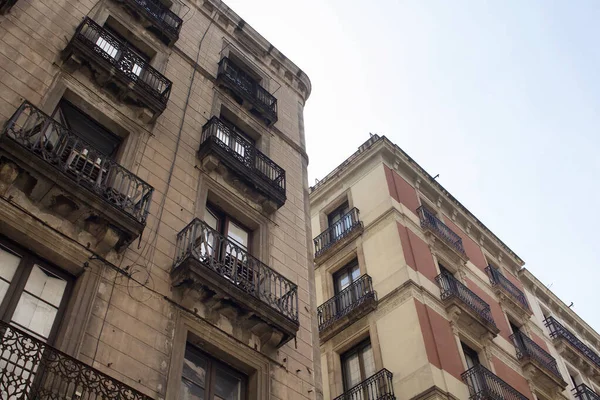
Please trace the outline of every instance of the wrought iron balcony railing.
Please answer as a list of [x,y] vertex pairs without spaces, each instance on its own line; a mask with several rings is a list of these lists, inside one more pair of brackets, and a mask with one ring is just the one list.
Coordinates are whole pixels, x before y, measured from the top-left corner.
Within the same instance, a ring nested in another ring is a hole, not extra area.
[[578,384],[577,387],[573,389],[574,395],[577,399],[582,400],[600,400],[600,395],[595,393],[591,388],[584,384]]
[[178,39],[183,20],[162,3],[160,0],[125,0],[130,6],[139,11],[156,26],[158,33],[167,37],[171,41],[175,41]]
[[461,376],[464,383],[468,386],[470,395],[469,400],[528,400],[526,397],[500,378],[481,365],[476,365],[463,373]]
[[226,124],[217,117],[212,117],[203,127],[199,152],[200,156],[211,151],[216,151],[219,155],[237,174],[264,194],[276,202],[280,206],[284,205],[286,198],[286,175],[285,170],[256,148],[250,141],[246,139],[232,126]]
[[490,306],[472,291],[453,276],[447,273],[442,273],[436,277],[436,281],[441,290],[441,299],[444,300],[454,297],[458,299],[477,315],[482,318],[488,323],[495,327],[495,322],[493,319]]
[[558,368],[557,361],[545,350],[536,343],[530,338],[522,333],[517,331],[517,332],[510,336],[516,349],[517,358],[520,360],[529,359],[536,362],[558,378],[563,380]]
[[591,361],[597,368],[600,368],[600,356],[586,345],[571,332],[551,316],[545,319],[545,324],[549,329],[551,338],[561,338],[565,340],[573,347],[585,357]]
[[395,398],[392,379],[394,374],[386,369],[383,369],[378,372],[357,385],[353,387],[340,396],[337,397],[333,400],[395,400]]
[[129,45],[99,25],[87,16],[77,29],[70,43],[69,48],[78,50],[88,58],[93,60],[104,68],[110,73],[114,72],[116,77],[123,82],[124,86],[128,87],[132,86],[138,97],[138,100],[150,108],[156,113],[160,114],[166,107],[170,94],[172,82],[154,68],[136,52],[131,49]]
[[336,243],[348,236],[356,229],[362,227],[362,223],[359,219],[359,211],[357,208],[353,208],[345,214],[337,221],[320,234],[314,239],[315,253],[315,257],[318,257],[331,247]]
[[0,14],[5,14],[9,12],[10,10],[18,0],[0,0]]
[[422,206],[417,209],[417,212],[420,218],[421,227],[430,230],[452,248],[461,254],[466,255],[460,236],[453,231],[438,218],[429,210]]
[[515,300],[525,309],[529,310],[529,306],[525,294],[521,290],[502,274],[499,270],[492,266],[486,267],[486,271],[493,286],[498,286],[502,288],[502,290],[506,292]]
[[214,230],[204,222],[196,218],[177,235],[176,250],[174,269],[178,268],[183,261],[191,256],[207,268],[215,272],[223,279],[231,283],[244,292],[252,296],[294,322],[298,322],[298,299],[297,286],[292,282],[251,255],[237,243]]
[[5,399],[36,399],[40,400],[61,399],[73,399],[106,400],[116,399],[139,400],[151,400],[151,398],[139,392],[119,381],[56,349],[36,338],[0,320],[0,389],[0,398]]
[[124,212],[140,223],[145,224],[154,190],[150,185],[91,146],[74,133],[28,102],[24,102],[6,124],[0,135],[0,139],[7,138],[14,141],[38,158],[41,163],[47,163],[65,176],[76,182],[80,186],[92,192],[114,207]]
[[364,275],[330,299],[318,307],[317,311],[318,317],[319,331],[323,331],[335,322],[368,301],[377,299],[376,293],[373,289],[372,279],[369,275]]
[[277,99],[258,83],[256,79],[247,73],[227,57],[223,57],[219,63],[218,74],[217,78],[233,91],[237,95],[242,98],[251,103],[255,109],[266,122],[269,126],[277,121]]

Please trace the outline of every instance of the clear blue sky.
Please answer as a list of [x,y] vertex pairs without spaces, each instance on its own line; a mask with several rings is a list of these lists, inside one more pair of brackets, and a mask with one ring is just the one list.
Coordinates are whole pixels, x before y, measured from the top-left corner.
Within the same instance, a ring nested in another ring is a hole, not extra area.
[[379,1],[306,0],[299,2],[275,0],[230,0],[226,3],[309,75],[314,88],[305,110],[305,123],[310,160],[309,173],[311,185],[350,155],[372,132],[385,135],[406,151],[432,175],[440,174],[439,181],[526,262],[526,267],[562,299],[600,332],[600,191],[599,186],[600,104],[600,1],[534,1],[433,0]]

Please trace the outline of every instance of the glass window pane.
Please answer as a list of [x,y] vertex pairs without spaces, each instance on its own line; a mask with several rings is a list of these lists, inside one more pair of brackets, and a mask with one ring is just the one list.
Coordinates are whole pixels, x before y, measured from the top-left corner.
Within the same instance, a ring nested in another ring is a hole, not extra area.
[[365,375],[363,378],[363,380],[375,374],[375,366],[372,348],[370,344],[369,343],[368,347],[364,348],[361,353],[362,355]]
[[241,379],[219,368],[217,368],[216,372],[214,398],[216,400],[240,400],[242,393],[242,384]]
[[0,278],[9,282],[11,282],[20,262],[21,258],[6,250],[0,247]]
[[206,359],[198,354],[194,351],[188,346],[186,350],[183,368],[183,376],[194,383],[201,388],[205,388],[206,367],[207,363]]
[[228,237],[233,240],[239,244],[245,249],[247,249],[249,236],[248,232],[238,225],[230,221],[228,225]]
[[11,321],[38,335],[47,340],[55,320],[58,309],[47,304],[28,293],[24,292],[23,293],[20,298]]
[[345,389],[348,390],[362,381],[360,371],[360,365],[359,361],[358,354],[353,354],[346,359],[344,367],[345,381],[346,386]]
[[352,281],[356,281],[360,276],[360,269],[358,265],[358,264],[351,268],[351,275]]
[[40,298],[58,308],[59,306],[65,291],[67,283],[65,280],[58,277],[37,265],[34,265],[25,287],[25,291],[35,296]]
[[185,379],[182,379],[180,393],[180,397],[179,395],[180,400],[204,400],[204,394],[205,390]]
[[338,279],[338,291],[340,291],[349,286],[350,284],[350,278],[348,274],[347,273],[343,273],[345,274],[340,275]]
[[205,217],[205,221],[207,225],[213,229],[218,231],[218,220],[216,216],[207,208],[206,210]]

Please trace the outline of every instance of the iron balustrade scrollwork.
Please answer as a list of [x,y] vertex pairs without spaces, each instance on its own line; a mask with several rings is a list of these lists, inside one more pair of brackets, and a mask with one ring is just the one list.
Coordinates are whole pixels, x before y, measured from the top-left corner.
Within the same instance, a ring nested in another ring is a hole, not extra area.
[[334,399],[335,400],[396,400],[393,387],[393,373],[384,368]]
[[320,234],[314,239],[315,253],[315,257],[318,257],[336,243],[349,235],[355,229],[362,226],[362,223],[359,219],[359,210],[356,208],[352,208],[337,221]]
[[91,146],[76,134],[31,104],[26,101],[17,110],[6,124],[1,134],[0,138],[7,137],[32,153],[42,161],[47,163],[81,186],[92,192],[116,208],[126,213],[138,222],[145,224],[151,202],[153,191],[153,187]]
[[224,56],[219,63],[218,68],[218,78],[227,84],[234,92],[254,105],[269,121],[269,123],[273,123],[277,121],[277,99],[263,87],[259,83],[255,78],[250,75],[228,58]]
[[495,322],[492,316],[490,305],[478,296],[466,286],[449,273],[442,273],[436,277],[436,281],[441,290],[441,299],[444,300],[453,297],[457,298],[474,312],[488,323],[496,327]]
[[461,237],[453,231],[429,210],[425,207],[421,206],[417,210],[420,220],[421,227],[432,231],[452,248],[461,254],[466,255]]
[[251,295],[294,322],[298,322],[298,300],[297,285],[272,269],[253,256],[245,249],[237,243],[221,234],[199,219],[195,219],[177,234],[176,255],[173,269],[178,268],[182,262],[191,257],[236,286],[244,292]]
[[7,400],[28,399],[44,400],[67,399],[108,400],[151,400],[151,398],[115,379],[56,349],[44,342],[0,320],[0,397]]
[[176,39],[179,35],[183,20],[173,12],[159,0],[126,0],[127,2],[143,12],[146,17],[153,21],[156,25],[158,27],[164,31],[170,36]]
[[556,359],[553,357],[545,350],[536,343],[530,338],[521,332],[518,331],[513,334],[510,337],[516,349],[517,358],[520,360],[525,359],[529,359],[535,361],[559,378],[563,379],[559,371]]
[[86,17],[83,22],[79,25],[71,42],[72,45],[78,45],[99,57],[102,61],[115,68],[117,73],[145,95],[149,96],[161,105],[161,112],[166,106],[171,92],[172,82],[155,69],[126,43],[88,17]]
[[511,295],[519,304],[528,310],[530,309],[524,293],[515,285],[508,279],[496,268],[492,266],[486,267],[486,271],[493,286],[499,286],[505,291]]
[[545,324],[549,329],[551,338],[563,338],[572,346],[580,352],[584,356],[590,360],[597,368],[600,368],[600,356],[586,345],[571,332],[554,318],[550,316],[545,319]]
[[373,289],[372,278],[367,275],[363,275],[357,280],[321,305],[317,309],[319,331],[322,331],[332,325],[333,323],[370,300],[377,300],[377,294]]
[[481,365],[477,365],[464,372],[461,376],[463,381],[468,387],[470,395],[468,399],[472,400],[529,400],[522,394],[503,380]]
[[579,384],[573,389],[574,395],[577,399],[582,400],[600,400],[600,395],[595,393],[591,388],[584,384]]
[[233,127],[223,122],[217,117],[213,117],[202,127],[201,145],[209,140],[213,140],[230,155],[246,167],[248,172],[267,182],[271,188],[277,191],[285,196],[286,190],[286,175],[285,170],[278,165],[263,153],[258,150],[254,145]]

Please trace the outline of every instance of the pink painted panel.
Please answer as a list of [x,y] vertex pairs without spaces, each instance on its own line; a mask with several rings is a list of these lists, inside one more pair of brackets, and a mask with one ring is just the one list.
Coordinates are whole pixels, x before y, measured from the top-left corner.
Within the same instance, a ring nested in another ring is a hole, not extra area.
[[416,209],[420,206],[417,194],[416,189],[412,186],[398,174],[386,166],[384,164],[384,168],[390,194],[394,199],[404,205],[416,214]]
[[397,223],[399,233],[406,262],[413,269],[419,272],[432,282],[435,282],[435,278],[438,273],[434,261],[432,254],[427,243],[420,238],[409,229],[399,223]]
[[491,313],[496,325],[500,330],[500,335],[506,339],[506,340],[510,341],[510,336],[512,333],[509,326],[507,319],[502,310],[500,305],[494,298],[489,295],[474,282],[468,278],[466,279],[467,287],[483,300],[490,305]]
[[533,397],[526,379],[521,375],[497,358],[498,357],[493,356],[493,362],[495,370],[495,374],[528,398],[533,400]]
[[470,261],[476,266],[483,271],[484,271],[487,266],[487,263],[483,253],[479,245],[472,239],[449,218],[444,215],[444,223],[458,235],[462,238],[464,248],[467,255]]

